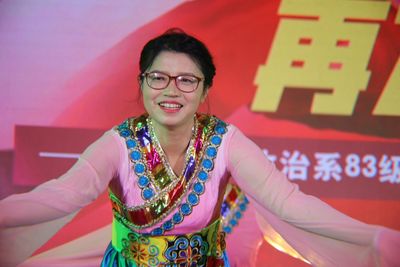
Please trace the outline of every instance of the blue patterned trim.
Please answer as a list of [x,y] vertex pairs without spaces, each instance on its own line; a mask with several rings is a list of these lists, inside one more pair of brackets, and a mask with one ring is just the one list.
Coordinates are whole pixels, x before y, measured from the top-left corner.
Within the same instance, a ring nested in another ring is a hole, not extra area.
[[243,213],[247,208],[249,202],[247,198],[243,193],[244,192],[240,192],[241,195],[239,196],[237,201],[235,207],[231,209],[230,210],[224,202],[221,208],[221,213],[223,214],[222,223],[222,230],[228,234],[232,233],[234,227],[238,226],[238,221],[243,217]]
[[155,195],[155,190],[151,187],[151,183],[149,177],[145,175],[147,170],[145,162],[143,158],[142,152],[140,150],[140,141],[135,139],[136,136],[134,131],[138,130],[142,134],[147,132],[146,127],[144,123],[139,123],[138,129],[131,129],[130,126],[129,119],[127,119],[117,127],[120,136],[124,138],[128,151],[129,158],[133,164],[133,169],[136,175],[139,177],[137,181],[138,187],[141,188],[141,195],[144,200],[147,201],[151,200]]

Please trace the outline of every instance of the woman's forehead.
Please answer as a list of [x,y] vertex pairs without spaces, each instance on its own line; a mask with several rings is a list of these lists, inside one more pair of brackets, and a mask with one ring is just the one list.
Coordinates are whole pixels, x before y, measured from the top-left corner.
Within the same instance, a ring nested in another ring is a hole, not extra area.
[[162,71],[168,73],[191,73],[199,75],[203,73],[202,72],[198,65],[188,54],[184,53],[169,51],[161,51],[155,58],[152,64],[149,69],[150,71],[157,70]]

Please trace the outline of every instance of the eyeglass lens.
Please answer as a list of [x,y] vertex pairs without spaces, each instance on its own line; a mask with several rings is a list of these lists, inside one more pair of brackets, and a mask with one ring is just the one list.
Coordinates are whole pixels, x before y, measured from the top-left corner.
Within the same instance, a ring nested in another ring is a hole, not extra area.
[[200,81],[197,77],[189,75],[170,76],[164,73],[156,72],[152,72],[150,73],[146,73],[146,79],[147,83],[151,88],[156,89],[165,89],[169,84],[172,78],[173,78],[178,89],[184,92],[191,92],[197,89],[198,85]]

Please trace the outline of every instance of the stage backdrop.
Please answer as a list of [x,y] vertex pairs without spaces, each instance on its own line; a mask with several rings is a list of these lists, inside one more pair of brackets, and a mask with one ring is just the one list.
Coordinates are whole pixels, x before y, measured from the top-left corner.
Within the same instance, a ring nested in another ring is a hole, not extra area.
[[[5,0],[0,2],[0,150],[1,198],[11,193],[25,191],[66,171],[87,145],[113,126],[144,111],[138,95],[137,81],[139,53],[146,41],[172,27],[178,27],[204,41],[212,52],[217,68],[216,78],[202,111],[212,113],[237,126],[263,149],[266,157],[275,162],[292,182],[298,183],[303,191],[318,196],[345,213],[367,222],[400,229],[400,13],[396,1],[323,0],[207,1],[49,1],[17,1]],[[107,227],[111,219],[111,212],[105,194],[97,202],[82,211],[75,220],[39,250],[39,254]],[[300,266],[304,264],[272,249],[264,242],[257,257],[259,266]]]

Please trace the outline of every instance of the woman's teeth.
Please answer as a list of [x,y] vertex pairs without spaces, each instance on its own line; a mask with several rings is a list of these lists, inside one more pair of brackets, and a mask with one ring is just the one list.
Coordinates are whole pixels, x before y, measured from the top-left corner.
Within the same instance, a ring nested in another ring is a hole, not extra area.
[[172,103],[159,103],[159,105],[165,108],[181,108],[182,106],[183,105]]

